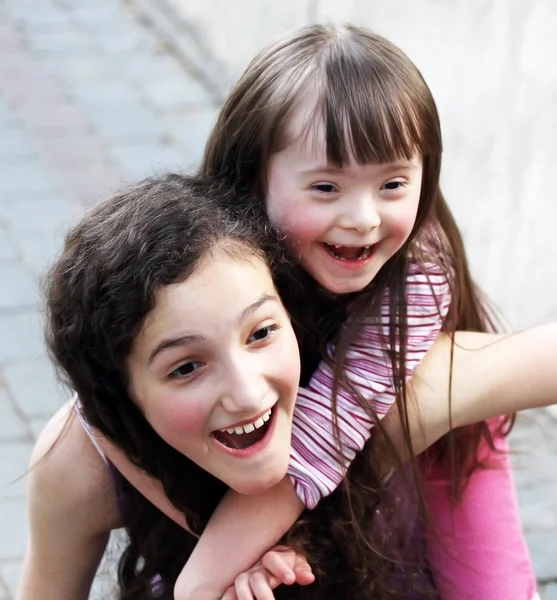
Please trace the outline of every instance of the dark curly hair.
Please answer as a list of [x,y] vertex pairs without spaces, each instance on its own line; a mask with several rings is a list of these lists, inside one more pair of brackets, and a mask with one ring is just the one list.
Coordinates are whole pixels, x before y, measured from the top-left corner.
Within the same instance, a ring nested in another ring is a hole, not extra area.
[[[335,314],[340,323],[347,306],[332,302],[320,295],[293,263],[270,228],[262,209],[250,199],[230,198],[235,192],[226,184],[178,175],[168,175],[132,185],[94,208],[68,236],[61,256],[50,272],[47,285],[47,346],[62,379],[77,393],[85,420],[123,450],[131,462],[161,481],[168,499],[185,515],[193,531],[200,534],[227,487],[166,443],[151,427],[129,395],[126,359],[146,317],[152,310],[157,289],[186,279],[205,255],[217,249],[241,260],[265,260],[287,307],[294,315],[302,345],[306,373],[310,373],[320,356],[310,325],[322,316]],[[377,598],[408,597],[408,583],[425,598],[433,593],[424,574],[426,568],[421,557],[409,540],[407,522],[392,517],[417,504],[413,485],[404,485],[404,492],[390,495],[387,503],[376,492],[381,486],[368,450],[362,452],[348,472],[351,495],[343,487],[320,503],[316,510],[304,513],[284,541],[306,553],[318,575],[318,582],[308,588],[286,588],[277,592],[279,598]],[[122,478],[118,478],[125,504],[125,520],[130,540],[119,562],[121,599],[172,598],[173,584],[194,547],[196,539],[164,516]],[[353,535],[356,520],[363,535]],[[303,314],[302,306],[311,306],[311,313]]]

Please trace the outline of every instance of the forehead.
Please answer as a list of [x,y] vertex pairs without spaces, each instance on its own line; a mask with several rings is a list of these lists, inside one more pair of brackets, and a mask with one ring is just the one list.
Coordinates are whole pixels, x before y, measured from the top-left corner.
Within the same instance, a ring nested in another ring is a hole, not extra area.
[[293,154],[306,155],[320,155],[325,158],[326,156],[326,137],[325,124],[321,115],[318,109],[318,100],[316,96],[312,95],[301,102],[298,106],[294,108],[286,125],[283,137],[283,147],[279,152],[288,152]]
[[238,319],[244,309],[260,299],[264,295],[276,295],[275,287],[268,267],[262,259],[256,256],[243,259],[231,257],[220,252],[206,258],[186,280],[163,287],[157,292],[155,306],[147,318],[137,338],[134,348],[142,353],[150,352],[167,334],[178,332],[185,332],[210,338],[225,333],[238,326]]

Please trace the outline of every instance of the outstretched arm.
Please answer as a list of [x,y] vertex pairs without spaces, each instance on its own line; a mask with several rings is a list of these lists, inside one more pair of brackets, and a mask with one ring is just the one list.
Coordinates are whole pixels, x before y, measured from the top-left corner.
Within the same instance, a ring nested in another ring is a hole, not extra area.
[[[452,374],[450,379],[451,341],[448,335],[441,334],[425,358],[408,386],[408,413],[413,449],[417,455],[443,436],[452,428],[460,427],[523,410],[542,407],[557,403],[557,322],[510,334],[491,334],[472,332],[456,332],[454,340]],[[393,407],[383,421],[392,440],[400,450],[404,451],[400,421],[397,409]],[[449,385],[452,391],[449,405]]]

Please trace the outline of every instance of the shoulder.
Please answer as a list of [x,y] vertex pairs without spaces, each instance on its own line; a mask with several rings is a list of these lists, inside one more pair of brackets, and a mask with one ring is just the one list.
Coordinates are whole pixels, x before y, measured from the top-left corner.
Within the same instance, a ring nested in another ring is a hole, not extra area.
[[68,404],[58,411],[47,424],[39,436],[32,454],[29,476],[29,507],[35,520],[64,521],[68,524],[92,535],[113,529],[120,526],[120,518],[116,495],[108,468],[87,436],[75,415],[72,407]]

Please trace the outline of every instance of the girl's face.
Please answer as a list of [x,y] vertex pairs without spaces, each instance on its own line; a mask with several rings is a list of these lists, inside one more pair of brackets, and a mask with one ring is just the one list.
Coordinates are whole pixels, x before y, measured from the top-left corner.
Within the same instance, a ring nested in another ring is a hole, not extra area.
[[202,261],[194,273],[183,282],[167,286],[158,291],[155,306],[137,337],[128,362],[131,393],[153,428],[167,443],[238,492],[248,494],[261,492],[277,483],[285,476],[289,460],[292,415],[300,374],[299,353],[295,336],[287,314],[278,297],[267,266],[258,258],[242,261],[217,251]]
[[266,203],[270,221],[285,234],[302,265],[321,285],[332,292],[340,294],[360,291],[372,281],[382,267],[401,247],[410,235],[416,219],[422,182],[422,160],[417,154],[410,160],[400,160],[395,163],[359,165],[353,158],[345,168],[337,168],[327,163],[324,129],[314,131],[315,135],[304,135],[304,125],[307,121],[308,110],[303,107],[294,115],[288,131],[288,139],[293,140],[286,148],[272,156],[269,165]]

